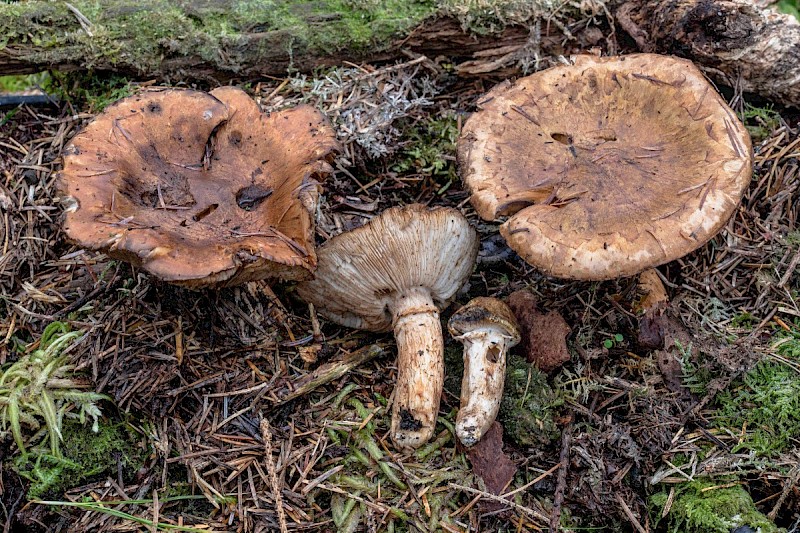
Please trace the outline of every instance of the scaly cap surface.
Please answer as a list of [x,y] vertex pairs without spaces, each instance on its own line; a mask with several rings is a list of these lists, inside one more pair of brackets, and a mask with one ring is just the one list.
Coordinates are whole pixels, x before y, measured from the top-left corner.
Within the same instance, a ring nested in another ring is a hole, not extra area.
[[555,277],[600,280],[636,274],[644,269],[677,259],[703,245],[724,226],[744,194],[752,174],[752,145],[746,129],[697,68],[688,60],[650,54],[636,54],[618,57],[577,56],[574,65],[555,67],[494,88],[478,103],[479,109],[467,120],[458,143],[458,160],[476,212],[485,220],[511,215],[499,229],[511,247],[532,265]]

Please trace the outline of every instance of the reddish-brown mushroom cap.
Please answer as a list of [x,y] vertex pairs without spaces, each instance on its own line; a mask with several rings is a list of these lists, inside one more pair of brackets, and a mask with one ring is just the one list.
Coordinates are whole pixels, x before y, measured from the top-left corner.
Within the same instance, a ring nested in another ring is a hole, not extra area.
[[752,147],[746,129],[691,61],[664,56],[637,54],[611,58],[579,56],[573,65],[555,67],[495,88],[479,102],[479,110],[466,122],[459,140],[458,157],[474,208],[486,220],[512,215],[499,229],[511,247],[529,263],[556,277],[596,280],[632,275],[645,269],[677,259],[701,246],[722,228],[735,209],[749,183],[752,171]]
[[238,88],[224,87],[208,93],[177,89],[148,90],[111,105],[72,140],[65,150],[64,167],[58,179],[68,206],[65,221],[66,234],[82,246],[137,264],[161,279],[190,287],[228,285],[266,278],[308,279],[316,266],[313,234],[319,184],[332,170],[327,161],[338,148],[333,131],[323,116],[311,107],[303,106],[269,115],[263,114],[254,100]]

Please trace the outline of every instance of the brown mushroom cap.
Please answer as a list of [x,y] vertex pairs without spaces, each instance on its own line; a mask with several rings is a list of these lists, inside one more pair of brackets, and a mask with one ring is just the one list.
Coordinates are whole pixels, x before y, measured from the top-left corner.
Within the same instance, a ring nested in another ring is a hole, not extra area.
[[686,60],[649,53],[610,58],[578,56],[574,65],[555,67],[494,88],[479,103],[479,110],[466,122],[459,140],[458,157],[476,212],[486,220],[512,215],[499,229],[512,248],[531,264],[549,274],[566,278],[600,280],[635,274],[645,269],[677,259],[701,246],[722,228],[734,211],[750,181],[752,170],[752,145],[746,129],[695,66]]
[[448,330],[455,337],[480,328],[493,327],[500,329],[505,335],[509,337],[508,346],[514,346],[520,342],[520,330],[513,312],[506,304],[496,298],[486,297],[476,297],[455,312],[448,321]]
[[111,105],[72,140],[65,150],[64,167],[58,179],[68,205],[65,223],[66,234],[82,246],[137,264],[161,279],[186,286],[230,285],[263,278],[307,279],[316,266],[313,233],[319,182],[333,170],[326,161],[338,147],[333,131],[323,116],[311,107],[303,106],[269,115],[263,114],[254,100],[238,88],[224,87],[208,93],[178,89],[147,90]]
[[396,299],[408,291],[420,287],[429,290],[434,304],[440,308],[445,307],[472,272],[476,259],[479,244],[477,233],[458,210],[444,207],[429,209],[417,204],[388,209],[363,226],[334,237],[318,249],[319,266],[314,279],[298,285],[298,293],[304,299],[314,304],[320,313],[339,324],[358,329],[380,332],[392,330],[392,312]]

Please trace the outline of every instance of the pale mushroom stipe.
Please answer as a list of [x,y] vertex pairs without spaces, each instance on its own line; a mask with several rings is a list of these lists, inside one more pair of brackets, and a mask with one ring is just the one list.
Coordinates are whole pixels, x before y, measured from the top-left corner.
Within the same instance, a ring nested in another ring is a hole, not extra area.
[[576,56],[574,64],[559,66],[495,87],[478,102],[479,109],[466,122],[458,141],[458,160],[464,181],[471,194],[471,202],[480,216],[487,220],[509,217],[499,228],[509,245],[527,262],[550,276],[597,281],[628,276],[681,257],[703,245],[725,225],[742,198],[752,175],[752,146],[747,130],[691,61],[648,53],[617,57]]
[[319,264],[314,279],[298,285],[298,295],[314,305],[320,314],[341,325],[375,332],[394,331],[398,351],[397,374],[392,410],[391,437],[400,448],[416,448],[428,441],[434,432],[444,378],[443,342],[439,311],[447,306],[472,272],[478,252],[478,234],[460,212],[451,208],[429,208],[416,204],[388,209],[363,226],[334,237],[318,249]]
[[64,167],[58,178],[66,206],[65,232],[80,245],[138,265],[163,280],[192,288],[236,284],[259,279],[307,279],[317,265],[313,237],[320,182],[333,171],[329,163],[338,147],[334,132],[320,112],[306,105],[268,115],[262,113],[254,100],[239,88],[223,87],[209,93],[178,89],[150,89],[119,101],[99,115],[65,147]]
[[520,331],[513,313],[506,304],[495,298],[479,297],[472,300],[453,314],[448,322],[448,330],[453,337],[464,344],[464,372],[461,385],[460,406],[456,421],[456,435],[465,446],[471,446],[480,441],[496,418],[501,402],[505,377],[507,350],[520,343]]

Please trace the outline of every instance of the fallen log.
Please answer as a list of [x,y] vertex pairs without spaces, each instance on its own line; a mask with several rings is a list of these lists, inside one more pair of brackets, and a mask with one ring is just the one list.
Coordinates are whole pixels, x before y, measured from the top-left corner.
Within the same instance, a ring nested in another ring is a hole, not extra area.
[[501,5],[496,13],[455,18],[460,9],[422,0],[332,0],[271,2],[266,0],[185,0],[174,2],[163,0],[118,0],[57,2],[33,1],[0,5],[0,75],[37,72],[45,69],[113,71],[141,79],[229,81],[275,76],[284,78],[288,72],[308,72],[320,66],[340,65],[347,61],[382,62],[408,58],[408,54],[472,58],[473,53],[505,47],[520,47],[529,40],[529,30],[519,22],[545,14],[534,1],[524,14],[505,13]]
[[800,25],[793,17],[759,9],[749,0],[634,0],[621,4],[616,0],[590,2],[555,13],[547,11],[546,2],[532,2],[523,9],[514,0],[496,0],[491,9],[453,0],[428,1],[368,0],[294,0],[274,3],[266,0],[178,0],[119,0],[56,2],[32,1],[0,5],[0,75],[37,72],[46,69],[112,71],[134,78],[168,82],[202,80],[212,83],[273,77],[351,62],[384,62],[422,55],[447,58],[460,76],[515,75],[541,58],[569,54],[597,47],[607,54],[620,51],[609,24],[610,20],[632,37],[640,50],[678,55],[694,60],[718,83],[762,95],[786,105],[800,106]]
[[647,0],[624,3],[616,11],[616,18],[621,27],[634,38],[640,50],[678,55],[692,60],[703,68],[708,75],[718,83],[761,95],[787,105],[800,106],[800,24],[793,16],[760,9],[748,0]]

